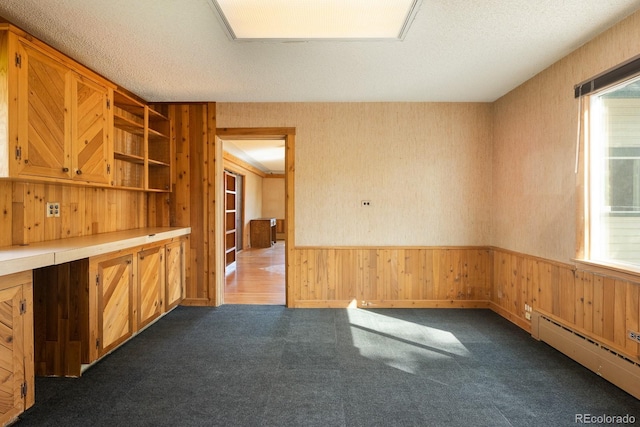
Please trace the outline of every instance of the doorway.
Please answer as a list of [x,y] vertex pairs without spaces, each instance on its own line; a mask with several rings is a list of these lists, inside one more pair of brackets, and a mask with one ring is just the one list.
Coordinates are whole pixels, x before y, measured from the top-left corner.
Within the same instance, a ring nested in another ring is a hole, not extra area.
[[[224,222],[225,234],[228,228],[233,227],[237,237],[240,229],[244,230],[236,241],[241,240],[236,246],[234,268],[227,268],[219,297],[222,304],[243,304],[286,305],[288,300],[287,273],[287,259],[293,243],[292,224],[290,220],[293,216],[293,154],[295,130],[291,128],[218,128],[216,134],[218,140],[222,146],[226,182],[227,173],[235,176],[235,223],[232,227],[227,215],[230,208],[229,203],[225,202]],[[284,158],[280,170],[262,167],[239,153],[237,147],[253,146],[269,152],[271,157],[278,146]],[[273,236],[278,236],[274,244],[253,243],[251,227],[253,222],[255,232],[265,220],[273,226]],[[265,200],[274,195],[274,188],[282,187],[281,204],[280,209],[275,211],[267,205],[275,202]],[[257,181],[270,183],[264,186],[265,195],[255,196]],[[226,234],[223,239],[226,246],[231,239]],[[242,176],[243,186],[238,185],[237,176]],[[265,206],[261,205],[264,198]]]

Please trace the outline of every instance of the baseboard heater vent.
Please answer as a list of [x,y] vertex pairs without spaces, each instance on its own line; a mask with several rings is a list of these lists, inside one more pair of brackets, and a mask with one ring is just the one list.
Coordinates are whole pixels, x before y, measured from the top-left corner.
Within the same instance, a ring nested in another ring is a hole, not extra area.
[[532,316],[532,336],[546,343],[627,392],[640,400],[640,361],[632,359],[619,353],[603,344],[583,335],[560,323],[540,313],[533,311]]

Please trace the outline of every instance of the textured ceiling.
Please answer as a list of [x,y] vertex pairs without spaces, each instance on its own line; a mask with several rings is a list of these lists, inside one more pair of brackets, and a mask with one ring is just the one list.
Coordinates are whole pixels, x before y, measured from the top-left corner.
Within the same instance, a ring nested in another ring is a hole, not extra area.
[[229,40],[208,0],[1,0],[0,15],[120,85],[150,101],[223,101],[493,101],[528,79],[640,7],[640,0],[424,0],[403,42],[234,42]]

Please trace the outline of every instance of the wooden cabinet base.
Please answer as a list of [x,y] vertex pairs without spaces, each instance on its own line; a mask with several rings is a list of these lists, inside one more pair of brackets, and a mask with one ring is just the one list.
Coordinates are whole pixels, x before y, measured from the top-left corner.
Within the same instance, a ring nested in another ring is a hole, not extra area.
[[[183,297],[184,263],[184,238],[175,238],[169,240],[113,253],[34,270],[35,374],[41,376],[79,377],[84,369],[125,342],[148,325],[169,311],[164,303],[165,295],[171,295],[171,308],[179,304]],[[165,277],[171,278],[170,289],[165,289]],[[165,252],[169,253],[170,262],[165,264]]]

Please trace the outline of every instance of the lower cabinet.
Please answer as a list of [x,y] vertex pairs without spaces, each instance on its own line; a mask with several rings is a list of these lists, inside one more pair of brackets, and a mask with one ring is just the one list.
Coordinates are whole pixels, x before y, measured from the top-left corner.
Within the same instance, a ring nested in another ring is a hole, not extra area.
[[0,421],[0,425],[6,425],[10,423],[21,413],[34,404],[35,397],[34,389],[33,352],[33,318],[32,271],[28,271],[0,277]]
[[128,254],[114,258],[107,256],[90,262],[90,277],[95,276],[96,280],[95,297],[90,291],[88,303],[91,307],[91,300],[97,300],[97,316],[90,314],[90,318],[97,317],[96,321],[97,328],[93,328],[96,334],[95,346],[97,354],[93,353],[92,357],[87,362],[95,361],[95,356],[101,356],[119,345],[131,337],[134,332],[134,304],[133,297],[136,285],[134,281],[133,268],[133,254]]
[[83,366],[94,362],[134,336],[138,332],[182,301],[184,282],[184,238],[176,238],[170,240],[50,267],[34,270],[35,320],[35,366],[37,375],[77,377],[81,375]]
[[167,311],[178,305],[184,297],[185,271],[185,261],[184,257],[185,249],[185,240],[179,240],[166,245],[165,250],[166,275],[165,280],[165,299],[164,304]]
[[137,265],[138,278],[137,283],[137,329],[141,329],[159,317],[163,312],[163,296],[165,284],[165,246],[139,251],[137,255],[138,260]]

